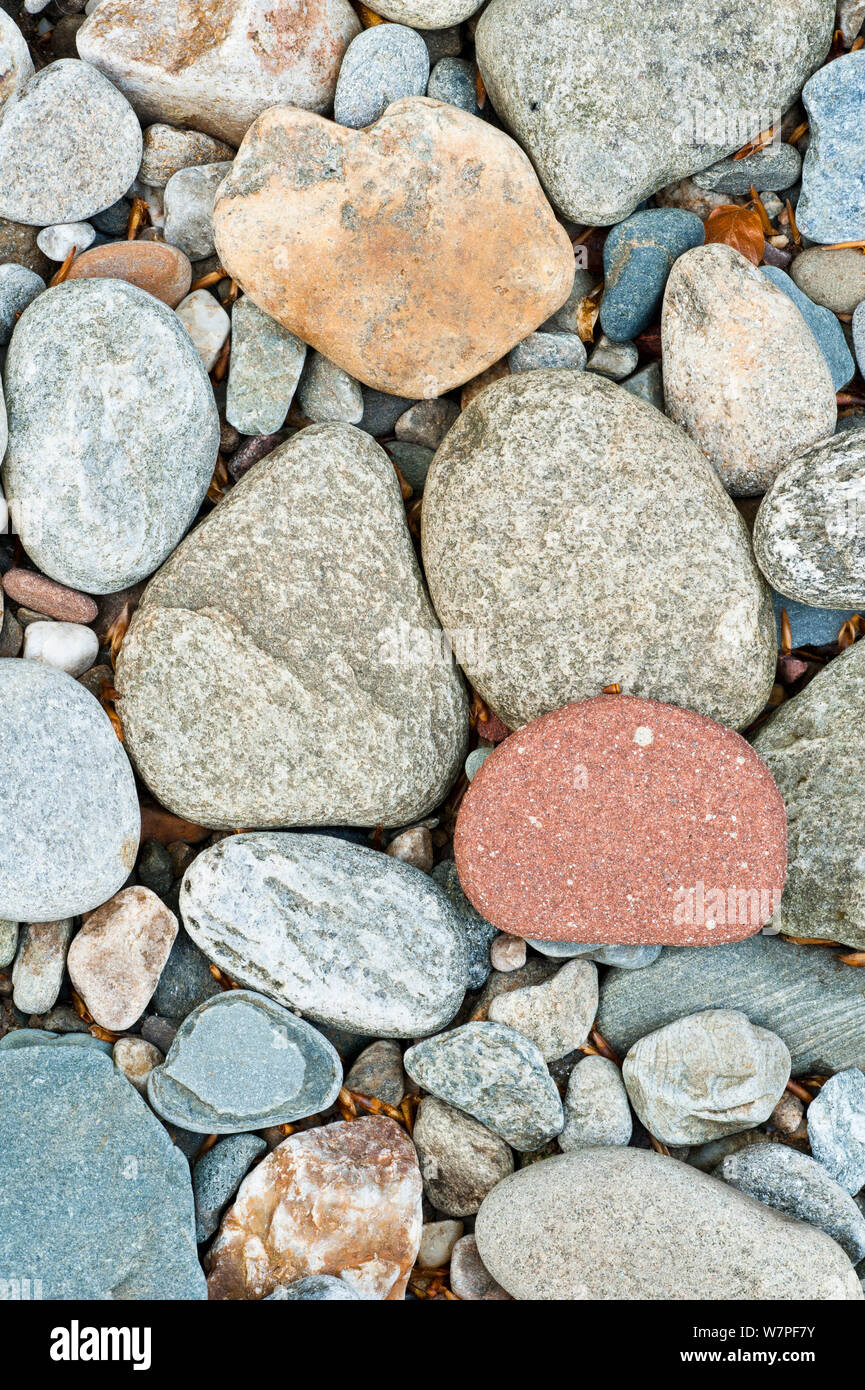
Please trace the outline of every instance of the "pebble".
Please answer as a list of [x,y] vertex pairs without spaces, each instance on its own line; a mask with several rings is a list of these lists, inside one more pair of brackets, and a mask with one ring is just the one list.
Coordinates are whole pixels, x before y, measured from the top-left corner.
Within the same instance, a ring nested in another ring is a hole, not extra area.
[[540,959],[536,956],[528,956],[525,965],[507,973],[495,970],[490,973],[482,991],[475,1001],[471,1014],[471,1021],[487,1021],[489,1006],[499,995],[531,985],[543,983],[555,976],[557,966],[553,961]]
[[7,597],[49,617],[70,624],[91,624],[97,619],[98,605],[90,596],[67,588],[31,570],[13,567],[2,577],[2,587]]
[[661,945],[621,946],[527,938],[528,944],[544,955],[559,958],[585,957],[598,963],[618,967],[625,970],[640,969],[656,960],[663,949]]
[[153,188],[164,188],[174,174],[184,169],[234,160],[235,151],[233,147],[197,130],[179,129],[158,121],[143,130],[142,160],[138,176],[143,183]]
[[80,222],[114,203],[132,184],[141,160],[141,132],[135,114],[122,94],[105,77],[86,62],[64,59],[51,63],[32,78],[12,107],[6,110],[0,132],[0,217],[41,226]]
[[95,633],[91,628],[76,623],[51,621],[33,621],[27,625],[24,636],[23,657],[28,660],[41,662],[74,676],[80,676],[93,665],[98,654],[99,644]]
[[621,382],[623,388],[662,412],[665,410],[662,369],[660,361],[652,361],[629,377]]
[[[71,587],[101,595],[125,587],[150,574],[176,545],[194,518],[210,482],[218,448],[218,417],[210,384],[181,324],[168,308],[136,286],[116,280],[84,279],[50,288],[26,309],[14,332],[4,371],[10,438],[3,469],[7,497],[23,546],[31,560],[48,576]],[[33,389],[36,381],[50,382],[51,390]]]
[[196,1238],[199,1244],[209,1240],[218,1228],[223,1210],[236,1193],[243,1179],[254,1162],[267,1152],[267,1142],[253,1134],[232,1134],[221,1139],[197,1160],[192,1171],[192,1181],[195,1202]]
[[0,1224],[0,1269],[26,1271],[28,1277],[42,1280],[42,1297],[53,1300],[205,1300],[207,1287],[196,1254],[188,1164],[153,1114],[93,1039],[70,1034],[79,1046],[26,1046],[0,1052],[0,1182],[5,1219]]
[[477,1251],[477,1245],[474,1235],[464,1235],[456,1244],[452,1253],[450,1268],[450,1277],[451,1289],[462,1301],[510,1301],[510,1296],[496,1282],[482,1264]]
[[421,401],[412,404],[396,419],[393,430],[397,440],[435,451],[459,416],[459,408],[452,399],[444,398]]
[[466,897],[462,889],[454,860],[447,860],[435,867],[432,877],[443,889],[456,913],[468,960],[468,989],[480,989],[488,979],[491,969],[491,946],[498,934],[496,928],[479,914]]
[[601,984],[597,1028],[618,1055],[622,1056],[643,1036],[689,1014],[710,1008],[742,1011],[756,1027],[767,1028],[781,1038],[791,1053],[793,1076],[821,1074],[865,1063],[865,980],[826,951],[796,945],[760,933],[748,940],[708,950],[701,948],[665,949],[657,961],[640,971],[609,970]]
[[107,237],[126,237],[132,206],[130,197],[123,197],[101,212],[94,214],[91,220],[95,230]]
[[430,830],[423,826],[409,828],[396,836],[386,848],[385,853],[426,873],[431,871],[433,864],[433,844]]
[[562,1103],[539,1048],[516,1029],[494,1022],[473,1022],[411,1046],[404,1055],[404,1066],[409,1076],[427,1091],[472,1116],[520,1152],[532,1152],[560,1132],[563,1124]]
[[336,1100],[344,1076],[336,1049],[308,1023],[259,995],[243,989],[220,993],[199,1006],[181,1024],[164,1063],[150,1074],[147,1093],[151,1106],[165,1121],[202,1134],[243,1132],[272,1125],[287,1124],[328,1109]]
[[361,387],[364,403],[364,414],[358,426],[378,439],[392,435],[397,421],[414,402],[406,398],[387,394],[368,387]]
[[459,107],[474,115],[478,115],[477,96],[477,80],[475,67],[468,60],[446,55],[437,62],[431,72],[427,86],[427,96]]
[[632,374],[637,367],[639,355],[636,345],[632,342],[614,342],[601,332],[596,341],[587,364],[587,371],[599,373],[615,382],[621,381]]
[[865,430],[850,430],[812,448],[785,467],[761,503],[754,529],[755,556],[765,576],[778,591],[806,604],[827,608],[857,609],[865,606],[865,549],[862,544],[865,533]]
[[160,976],[153,998],[153,1005],[162,1016],[175,1020],[182,1020],[202,1003],[220,992],[220,988],[211,971],[209,962],[181,926],[176,936],[169,956]]
[[785,702],[758,731],[753,740],[755,750],[768,766],[786,803],[789,841],[789,862],[784,896],[772,919],[772,926],[789,935],[838,941],[865,949],[865,864],[860,853],[862,820],[865,815],[865,787],[861,774],[861,741],[865,725],[865,644],[853,645],[823,669],[799,694]]
[[262,311],[246,296],[233,306],[231,317],[232,342],[226,402],[226,419],[244,435],[257,435],[275,432],[283,425],[300,379],[307,352],[306,345]]
[[18,223],[0,216],[0,262],[5,263],[10,262],[21,265],[45,279],[53,274],[55,268],[45,255],[37,247],[38,227]]
[[663,371],[667,414],[690,435],[716,469],[726,488],[736,496],[753,496],[767,491],[783,464],[833,432],[836,419],[835,392],[827,363],[797,308],[759,270],[731,247],[717,243],[693,249],[676,261],[667,284],[662,315]]
[[802,161],[795,145],[779,141],[770,144],[740,160],[726,159],[694,174],[693,182],[699,188],[722,193],[748,197],[753,186],[761,193],[788,189],[799,180]]
[[611,229],[605,241],[603,253],[605,285],[600,307],[600,324],[606,339],[622,344],[634,338],[652,323],[660,310],[664,289],[674,261],[686,251],[704,243],[705,231],[701,219],[693,213],[677,209],[664,208],[640,211]]
[[138,846],[139,814],[132,770],[108,718],[96,700],[68,675],[42,663],[0,660],[0,734],[4,771],[0,799],[0,918],[36,923],[64,918],[98,907],[123,884],[133,867]]
[[802,189],[796,210],[796,219],[801,232],[812,241],[828,243],[865,239],[865,191],[861,176],[861,130],[865,109],[865,53],[858,51],[844,54],[815,73],[804,86],[802,98],[809,120],[810,139],[802,171]]
[[422,494],[425,486],[426,478],[434,456],[434,451],[425,447],[394,440],[386,445],[388,453],[415,494]]
[[[19,654],[23,646],[23,629],[21,625],[7,607],[3,615],[2,624],[0,624],[0,657],[14,657]],[[0,513],[4,507],[0,505]]]
[[486,919],[514,934],[571,941],[583,935],[618,943],[715,944],[753,934],[769,920],[783,890],[786,855],[784,804],[765,766],[738,734],[692,712],[628,696],[605,695],[569,706],[526,726],[484,763],[461,801],[453,843],[462,889]]
[[289,1285],[280,1285],[273,1293],[268,1295],[264,1301],[356,1301],[358,1297],[341,1278],[325,1275],[313,1275],[296,1281]]
[[152,997],[178,929],[177,918],[150,889],[132,885],[122,890],[89,915],[70,946],[67,963],[71,980],[95,1021],[104,1028],[119,1032],[133,1027]]
[[152,1070],[164,1061],[163,1053],[151,1043],[137,1036],[127,1036],[119,1038],[114,1045],[112,1053],[114,1064],[141,1095],[146,1095],[148,1079]]
[[802,1129],[804,1118],[805,1108],[801,1100],[786,1090],[773,1110],[768,1122],[768,1127],[786,1135],[793,1135]]
[[[804,82],[827,53],[832,35],[833,10],[818,0],[787,0],[755,18],[748,0],[734,0],[719,13],[696,0],[654,0],[651,30],[601,0],[588,0],[579,6],[577,22],[570,4],[551,10],[544,0],[495,0],[485,8],[475,31],[477,62],[494,109],[529,155],[556,208],[577,223],[607,226],[626,218],[640,202],[659,189],[731,154],[760,129],[760,112],[785,111],[798,97]],[[748,130],[740,129],[741,114],[751,113]]]
[[588,1148],[531,1165],[501,1182],[485,1200],[474,1228],[480,1257],[494,1278],[517,1299],[575,1300],[864,1300],[865,1295],[845,1253],[825,1233],[776,1213],[720,1181],[671,1158],[637,1148]]
[[[428,40],[438,37],[435,31],[445,30],[474,14],[480,7],[481,0],[383,0],[376,11],[387,18],[421,29],[425,27],[435,32],[428,35]],[[445,41],[449,36],[445,34],[440,36]]]
[[[228,829],[252,825],[398,825],[420,820],[442,801],[463,764],[467,734],[467,705],[454,664],[438,657],[443,639],[419,576],[394,469],[385,454],[367,435],[341,424],[305,429],[262,461],[182,544],[150,585],[121,650],[116,677],[126,744],[144,779],[165,807],[199,824]],[[213,709],[243,709],[243,721],[226,721],[216,742],[210,734]],[[363,729],[363,740],[345,739],[350,728]]]
[[835,642],[844,623],[854,615],[847,610],[824,609],[802,604],[773,590],[773,603],[776,613],[779,644],[781,636],[781,610],[786,611],[790,622],[793,648],[808,646],[820,646]]
[[578,335],[560,332],[553,333],[540,331],[529,335],[514,347],[508,355],[508,364],[512,373],[548,368],[565,368],[581,370],[586,366],[586,350]]
[[836,7],[836,22],[843,35],[845,46],[850,46],[856,38],[865,19],[865,0],[838,0]]
[[192,267],[188,257],[178,248],[163,242],[144,241],[140,240],[116,242],[94,247],[76,258],[71,267],[67,279],[72,281],[83,278],[107,278],[118,279],[139,287],[173,309],[188,294],[192,279]]
[[361,385],[345,371],[320,353],[313,351],[309,355],[301,377],[298,392],[298,404],[305,417],[314,423],[340,422],[351,425],[360,423],[364,409]]
[[63,262],[72,251],[84,252],[92,243],[96,234],[94,227],[89,222],[73,222],[64,224],[45,227],[38,233],[37,244],[40,250],[54,262]]
[[488,1192],[515,1169],[513,1155],[507,1143],[483,1124],[433,1096],[423,1097],[417,1111],[412,1137],[417,1151],[426,1197],[435,1209],[454,1217],[474,1216]]
[[71,918],[53,922],[34,923],[23,926],[17,953],[12,971],[13,1003],[24,1015],[43,1014],[52,1009],[58,998],[63,980],[67,951],[73,932],[73,924]]
[[835,1240],[855,1264],[865,1257],[865,1217],[845,1190],[830,1177],[820,1163],[786,1145],[769,1143],[725,1157],[717,1173],[725,1182],[768,1206],[820,1229]]
[[519,969],[525,966],[527,953],[526,943],[524,939],[501,932],[492,942],[490,946],[490,961],[494,970],[504,972],[508,972]]
[[[734,727],[747,725],[764,708],[774,677],[776,648],[769,594],[753,560],[744,526],[695,446],[660,413],[595,373],[526,372],[497,381],[473,400],[442,442],[428,477],[424,497],[423,554],[427,580],[438,615],[448,633],[483,636],[460,644],[460,663],[473,687],[511,729],[616,682],[623,690],[688,706]],[[633,610],[644,615],[639,627],[630,620]],[[692,556],[699,554],[697,583]]]
[[215,297],[207,289],[200,289],[189,294],[177,305],[176,313],[201,359],[205,372],[210,372],[215,365],[230,332],[231,322],[229,315]]
[[600,283],[598,276],[577,265],[575,260],[574,279],[568,298],[562,306],[543,327],[547,330],[556,329],[578,335],[581,327],[580,316],[580,307],[584,298],[597,288]]
[[814,304],[798,287],[786,272],[773,266],[762,266],[763,273],[796,305],[809,327],[825,359],[831,373],[834,389],[838,391],[848,384],[855,373],[855,363],[840,323],[834,313],[822,306]]
[[372,125],[380,118],[391,103],[402,98],[424,96],[430,74],[429,56],[423,39],[416,31],[401,24],[384,23],[364,30],[352,40],[346,51],[339,71],[334,98],[334,120],[343,126],[359,129]]
[[740,1011],[712,1009],[685,1016],[642,1038],[629,1051],[623,1062],[622,1074],[631,1104],[648,1132],[666,1145],[700,1144],[727,1134],[752,1128],[768,1120],[790,1077],[790,1053],[784,1042],[769,1030],[756,1026]]
[[835,250],[813,245],[794,258],[790,268],[790,275],[802,292],[815,303],[825,307],[836,314],[852,314],[859,303],[865,299],[865,255],[857,249]]
[[0,112],[11,109],[34,74],[34,66],[27,43],[20,28],[9,12],[3,9],[0,13],[0,94]]
[[521,1033],[535,1043],[547,1061],[558,1059],[572,1052],[587,1040],[597,1011],[598,993],[598,974],[595,964],[582,960],[573,960],[562,966],[551,979],[541,984],[519,989],[499,996],[490,1003],[488,1016],[491,1021],[507,1025]]
[[632,1120],[628,1097],[619,1066],[604,1056],[588,1056],[579,1061],[571,1073],[564,1102],[565,1125],[557,1139],[562,1153],[585,1148],[628,1145],[632,1135]]
[[347,1090],[376,1099],[397,1108],[406,1092],[406,1079],[402,1064],[402,1049],[398,1042],[387,1039],[381,1039],[362,1050],[344,1079]]
[[237,146],[258,114],[269,107],[300,106],[323,111],[332,104],[338,70],[349,41],[360,31],[360,23],[347,0],[293,0],[267,13],[255,0],[241,0],[216,17],[208,0],[192,0],[179,24],[173,0],[159,0],[145,10],[136,0],[113,0],[93,11],[76,37],[80,56],[100,70],[126,95],[143,122],[166,122],[172,125],[191,124],[195,130]]
[[177,1027],[173,1021],[149,1014],[143,1021],[141,1025],[141,1034],[144,1039],[155,1046],[165,1055],[169,1050],[177,1031]]
[[264,991],[283,1005],[296,1007],[313,1020],[378,1038],[426,1035],[448,1024],[461,1004],[466,988],[466,958],[456,915],[444,893],[424,874],[380,853],[322,835],[254,833],[224,839],[197,857],[184,877],[179,905],[186,928],[205,954],[240,983]]
[[464,1228],[462,1221],[442,1220],[423,1224],[417,1263],[420,1268],[431,1270],[448,1266],[455,1244],[463,1236]]
[[210,164],[181,169],[168,180],[164,193],[165,224],[164,233],[166,243],[176,246],[192,261],[201,261],[214,254],[213,228],[213,214],[214,200],[220,186],[232,167],[231,161],[218,161]]
[[[260,118],[217,195],[214,211],[215,240],[223,265],[259,306],[363,384],[410,398],[435,398],[480,374],[562,305],[571,287],[574,259],[569,237],[557,222],[524,155],[503,132],[457,108],[421,98],[397,100],[375,125],[358,133],[295,109],[272,110]],[[262,188],[259,172],[262,162],[274,165],[274,174]],[[321,176],[311,177],[307,151],[313,146]],[[477,172],[468,183],[463,174],[468,160]],[[427,211],[422,219],[412,213],[418,199]]]
[[0,265],[0,343],[5,344],[9,341],[18,318],[23,311],[46,287],[44,279],[26,267],[12,262]]
[[[421,1208],[422,1186],[414,1147],[403,1129],[389,1118],[369,1117],[334,1123],[288,1137],[247,1175],[207,1255],[210,1299],[264,1299],[278,1287],[310,1275],[334,1275],[342,1278],[354,1293],[366,1300],[401,1300],[419,1248],[422,1222]],[[248,1259],[249,1248],[255,1248],[255,1260]]]
[[464,771],[467,779],[470,783],[486,759],[494,750],[494,745],[480,746],[470,752],[467,758],[464,767]]
[[830,1076],[808,1108],[807,1115],[809,1140],[813,1156],[846,1192],[856,1195],[865,1184],[865,1076],[860,1068],[852,1067]]
[[16,921],[0,920],[0,969],[3,969],[14,961],[19,939],[19,929]]

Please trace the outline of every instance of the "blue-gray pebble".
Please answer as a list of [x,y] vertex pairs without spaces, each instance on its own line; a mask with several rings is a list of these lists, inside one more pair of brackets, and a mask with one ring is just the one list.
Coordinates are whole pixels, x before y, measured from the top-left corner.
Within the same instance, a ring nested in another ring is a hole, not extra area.
[[860,373],[865,377],[865,301],[862,301],[855,309],[852,320],[852,331],[855,354]]
[[829,244],[844,241],[865,239],[865,181],[862,176],[862,133],[865,122],[865,49],[841,56],[818,70],[805,85],[802,96],[810,121],[811,139],[802,169],[802,189],[796,211],[798,228],[812,241]]
[[796,305],[812,332],[831,372],[834,388],[837,392],[850,381],[855,372],[855,362],[848,346],[839,320],[831,310],[816,304],[805,295],[786,272],[774,266],[762,266],[763,273]]
[[694,175],[692,181],[699,188],[734,195],[748,195],[752,186],[759,192],[772,192],[789,188],[799,178],[802,160],[795,145],[780,142],[772,144],[740,160],[725,159]]
[[660,306],[666,282],[674,261],[687,250],[703,244],[705,236],[704,224],[696,214],[678,209],[650,209],[636,213],[611,229],[604,246],[605,289],[600,308],[600,321],[603,332],[613,341],[620,342],[630,340],[649,326]]
[[808,1129],[812,1155],[847,1192],[855,1196],[865,1184],[865,1075],[858,1067],[850,1067],[829,1077],[808,1109]]
[[465,59],[454,57],[444,57],[435,65],[430,75],[427,91],[429,97],[448,103],[474,114],[478,112],[477,99],[476,76],[472,63]]
[[23,311],[46,287],[44,278],[22,265],[9,262],[0,265],[0,344],[8,343],[18,318]]
[[854,616],[853,611],[814,607],[786,597],[772,589],[772,594],[779,643],[781,638],[781,611],[786,610],[791,628],[793,648],[828,645],[835,642],[844,623]]
[[205,956],[181,926],[176,937],[153,998],[153,1006],[159,1015],[177,1021],[185,1019],[191,1012],[208,999],[220,993],[220,988],[210,969],[210,964]]
[[192,1175],[196,1220],[196,1237],[199,1244],[207,1241],[216,1231],[223,1210],[236,1193],[243,1179],[254,1161],[267,1151],[267,1143],[256,1134],[243,1134],[227,1135],[212,1146],[195,1164]]
[[549,368],[569,368],[581,371],[586,366],[587,354],[581,339],[575,334],[559,332],[545,332],[539,331],[531,334],[515,346],[508,355],[508,363],[512,373]]
[[365,30],[352,40],[345,53],[337,82],[334,100],[334,120],[344,126],[360,129],[375,123],[390,104],[400,98],[425,95],[430,74],[428,48],[419,34],[406,26],[397,24],[381,24]]

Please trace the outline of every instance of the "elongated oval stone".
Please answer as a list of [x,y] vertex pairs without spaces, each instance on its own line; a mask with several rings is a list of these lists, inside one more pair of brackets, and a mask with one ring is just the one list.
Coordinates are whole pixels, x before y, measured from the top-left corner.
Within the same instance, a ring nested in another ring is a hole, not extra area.
[[189,293],[192,277],[192,267],[188,258],[179,248],[164,242],[152,242],[135,240],[113,242],[93,247],[75,258],[66,279],[103,278],[119,279],[138,286],[173,308]]
[[179,906],[187,930],[202,950],[234,979],[318,1021],[376,1037],[428,1035],[447,1024],[460,1006],[467,986],[468,967],[458,919],[445,894],[422,872],[376,851],[325,836],[261,833],[226,838],[198,856],[185,874]]
[[460,806],[454,843],[456,864],[463,889],[478,911],[501,930],[524,936],[575,941],[714,945],[754,934],[768,920],[780,899],[787,862],[784,804],[766,766],[738,734],[692,712],[633,697],[609,695],[574,704],[531,723],[496,747],[475,776]]
[[197,1133],[238,1133],[291,1122],[326,1109],[334,1103],[342,1082],[342,1067],[336,1050],[317,1030],[296,1015],[254,992],[238,990],[220,994],[196,1008],[182,1023],[163,1064],[152,1071],[148,1081],[148,1098],[155,1111],[169,1123]]
[[811,1226],[793,1221],[711,1177],[668,1157],[638,1149],[598,1147],[570,1153],[533,1164],[499,1183],[480,1206],[475,1230],[480,1258],[493,1277],[517,1299],[590,1300],[721,1300],[800,1299],[861,1301],[865,1296],[852,1264],[833,1239]]

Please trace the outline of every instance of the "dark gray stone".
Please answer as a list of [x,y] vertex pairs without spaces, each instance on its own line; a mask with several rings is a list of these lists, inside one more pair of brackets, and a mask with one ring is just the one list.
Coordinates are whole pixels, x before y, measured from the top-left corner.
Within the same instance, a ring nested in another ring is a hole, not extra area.
[[425,43],[419,34],[404,25],[387,23],[366,29],[351,41],[342,60],[334,98],[334,119],[341,125],[359,129],[374,124],[391,103],[405,97],[425,95],[430,73],[429,56]]
[[208,999],[220,993],[220,987],[211,971],[209,961],[181,927],[175,939],[168,959],[160,977],[152,1002],[159,1014],[169,1019],[180,1021]]
[[263,1301],[358,1301],[358,1295],[339,1277],[327,1275],[309,1275],[289,1285],[281,1285],[271,1294]]
[[797,182],[801,169],[801,157],[795,146],[788,143],[778,142],[769,145],[740,160],[726,159],[693,175],[693,183],[699,188],[722,193],[747,196],[752,186],[759,192],[785,190]]
[[216,1231],[224,1208],[234,1196],[253,1162],[267,1151],[267,1142],[253,1134],[233,1134],[222,1138],[197,1160],[192,1171],[192,1182],[195,1202],[196,1238],[199,1244],[208,1240]]
[[478,114],[476,72],[472,63],[465,59],[447,56],[439,60],[431,71],[427,88],[427,95],[431,98],[446,102],[469,112],[474,115]]
[[46,282],[42,277],[22,265],[6,262],[0,266],[0,344],[9,342],[19,314],[46,288]]

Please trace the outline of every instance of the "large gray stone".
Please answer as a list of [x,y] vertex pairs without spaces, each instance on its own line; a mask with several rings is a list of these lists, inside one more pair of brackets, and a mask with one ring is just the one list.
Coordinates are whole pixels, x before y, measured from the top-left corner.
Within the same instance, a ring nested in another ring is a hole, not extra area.
[[527,1300],[863,1300],[865,1296],[847,1255],[824,1233],[770,1210],[721,1182],[671,1158],[634,1148],[595,1148],[550,1158],[520,1171],[496,1186],[479,1211],[475,1231],[480,1257],[494,1278],[516,1298]]
[[820,1163],[787,1145],[769,1143],[749,1148],[724,1158],[717,1172],[724,1181],[767,1205],[823,1230],[838,1243],[855,1264],[865,1257],[865,1218],[852,1198],[826,1171]]
[[862,827],[865,816],[865,779],[862,772],[865,742],[865,643],[857,643],[827,665],[800,693],[782,705],[753,738],[753,746],[768,765],[784,799],[788,822],[788,872],[782,900],[772,917],[772,925],[790,936],[823,938],[865,948],[865,860],[862,853]]
[[844,965],[830,952],[794,945],[776,937],[759,934],[744,941],[712,947],[666,948],[656,962],[639,971],[609,970],[601,986],[597,1028],[621,1057],[646,1034],[686,1015],[710,1008],[742,1010],[755,1025],[770,1029],[785,1042],[791,1053],[793,1075],[822,1074],[865,1062],[865,972]]
[[475,31],[478,65],[495,110],[528,153],[553,203],[573,221],[598,225],[617,223],[656,190],[718,161],[772,123],[798,98],[802,85],[827,54],[833,28],[834,0],[783,0],[756,13],[748,0],[732,0],[721,8],[693,0],[654,0],[649,13],[638,15],[629,0],[491,0]]
[[376,1037],[424,1035],[442,1027],[454,1016],[464,997],[467,975],[466,955],[456,917],[445,895],[421,871],[378,852],[324,836],[264,833],[239,835],[221,841],[197,857],[187,872],[181,888],[180,908],[187,930],[204,952],[237,981],[296,1008],[317,1021]]
[[205,496],[218,452],[219,424],[213,392],[197,352],[173,311],[138,286],[111,279],[88,278],[70,281],[45,291],[25,310],[14,331],[5,367],[9,444],[3,467],[3,481],[14,525],[30,558],[49,576],[76,589],[102,594],[128,587],[151,574],[185,534]]
[[206,1283],[196,1255],[193,1202],[188,1164],[141,1097],[107,1058],[92,1047],[30,1046],[0,1051],[0,1268],[5,1276],[41,1281],[41,1298],[97,1300],[206,1299]]
[[[384,451],[360,430],[341,424],[306,428],[255,466],[179,548],[148,587],[117,660],[119,709],[130,754],[148,785],[167,808],[200,823],[223,828],[322,824],[401,825],[423,817],[440,802],[456,778],[465,756],[467,712],[465,692],[426,594],[410,538],[396,474]],[[213,711],[233,711],[213,738]]]
[[293,1013],[250,991],[229,990],[205,1002],[182,1022],[164,1063],[149,1074],[147,1093],[151,1105],[164,1120],[193,1132],[230,1134],[286,1124],[327,1109],[335,1100],[342,1083],[342,1067],[337,1052],[320,1033]]
[[106,715],[94,697],[69,675],[41,663],[8,658],[0,660],[0,826],[0,919],[30,922],[56,921],[98,907],[121,887],[134,866],[139,841],[140,817],[132,769]]
[[541,369],[499,380],[476,396],[443,440],[427,479],[423,512],[423,553],[432,599],[473,686],[511,728],[618,682],[624,692],[684,705],[736,728],[747,724],[763,707],[773,682],[776,651],[770,596],[753,560],[744,524],[698,449],[657,410],[598,375]]

